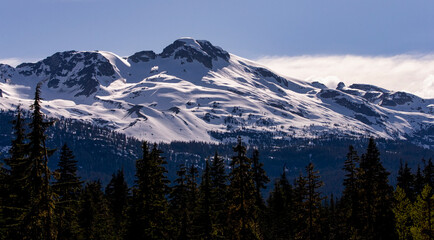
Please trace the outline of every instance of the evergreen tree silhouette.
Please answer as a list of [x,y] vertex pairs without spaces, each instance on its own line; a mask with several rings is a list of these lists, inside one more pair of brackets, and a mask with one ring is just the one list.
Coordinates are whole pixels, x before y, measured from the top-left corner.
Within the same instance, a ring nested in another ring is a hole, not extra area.
[[188,219],[189,210],[187,206],[189,195],[188,197],[187,180],[187,170],[184,164],[180,164],[177,173],[177,179],[174,180],[175,184],[172,188],[170,195],[170,213],[172,214],[174,227],[173,227],[175,239],[188,239],[189,234],[188,233],[189,222]]
[[359,198],[359,177],[360,173],[359,164],[360,160],[358,155],[356,151],[352,145],[350,145],[344,164],[345,177],[343,181],[344,188],[343,192],[342,201],[342,209],[345,213],[346,228],[345,232],[347,238],[356,238],[359,234],[361,230],[360,217],[360,212],[361,204]]
[[265,239],[277,239],[275,240],[284,239],[294,239],[294,212],[293,189],[286,176],[286,170],[285,168],[279,179],[275,180],[274,187],[268,198],[267,203],[266,221],[263,223],[265,231],[264,230]]
[[112,218],[109,211],[108,207],[108,203],[104,196],[102,190],[101,181],[93,181],[87,183],[81,195],[79,218],[79,222],[81,229],[81,233],[78,239],[92,239],[97,240],[114,239],[113,224]]
[[129,224],[128,239],[168,239],[170,234],[170,219],[168,211],[168,203],[166,197],[169,193],[169,181],[166,176],[168,170],[163,166],[167,163],[161,155],[161,151],[157,149],[156,143],[150,153],[146,142],[142,144],[143,154],[143,158],[136,161],[136,185],[133,189],[133,197]]
[[400,168],[398,172],[397,181],[397,186],[399,186],[405,193],[408,198],[413,201],[415,196],[414,193],[414,176],[411,172],[411,170],[408,166],[407,162],[405,162],[404,167],[401,160],[400,164]]
[[9,151],[10,157],[4,160],[9,169],[2,169],[4,176],[4,184],[5,184],[2,207],[5,230],[5,238],[10,239],[25,239],[25,231],[24,218],[29,212],[31,200],[30,189],[30,172],[32,164],[28,155],[27,135],[25,134],[24,123],[20,106],[18,106],[16,112],[16,118],[12,121],[14,138],[11,143],[11,147]]
[[28,177],[29,184],[30,202],[29,210],[24,219],[24,223],[26,236],[32,239],[44,239],[49,240],[55,238],[55,233],[53,225],[54,201],[54,196],[50,184],[51,173],[48,167],[48,157],[55,151],[46,149],[46,139],[45,130],[53,123],[44,121],[40,103],[41,101],[40,93],[41,84],[39,83],[36,87],[34,101],[33,105],[31,106],[32,110],[30,128],[30,132],[28,136],[29,141],[28,148],[29,153],[30,169]]
[[307,233],[308,239],[321,239],[321,234],[320,230],[321,228],[321,203],[325,198],[320,195],[319,188],[323,186],[323,182],[319,180],[320,176],[319,177],[319,172],[314,169],[313,163],[309,163],[306,169],[307,176],[306,177],[306,190],[307,188],[306,202],[305,206],[308,208],[306,210],[308,223],[307,226]]
[[196,220],[197,231],[197,235],[198,239],[202,239],[206,240],[217,239],[216,233],[214,229],[213,218],[212,214],[213,210],[211,205],[212,199],[212,193],[210,173],[210,169],[209,160],[207,159],[205,164],[205,168],[202,175],[202,180],[200,186],[199,203],[198,212],[198,216]]
[[227,210],[228,188],[228,184],[227,186],[228,178],[226,172],[224,160],[219,156],[216,150],[213,160],[211,168],[210,166],[211,196],[211,205],[213,210],[214,220],[216,235],[221,238],[223,238],[227,229]]
[[260,233],[257,218],[257,208],[255,202],[255,186],[253,178],[252,165],[251,159],[246,156],[246,149],[242,144],[241,139],[239,136],[237,145],[233,148],[236,155],[232,157],[231,166],[232,170],[229,176],[230,180],[229,191],[229,217],[232,236],[235,239],[260,239],[262,234]]
[[363,239],[389,239],[394,238],[394,219],[392,209],[392,188],[388,183],[388,178],[389,174],[382,165],[380,159],[380,154],[373,138],[370,138],[366,153],[362,155],[360,165],[360,184],[361,214],[363,230]]
[[126,223],[127,213],[129,193],[129,189],[127,184],[125,180],[123,168],[112,175],[112,178],[107,186],[105,190],[105,194],[108,201],[108,204],[112,217],[113,215],[115,239],[124,239],[126,234]]
[[79,232],[78,218],[79,204],[79,196],[82,189],[82,183],[77,175],[77,161],[76,161],[72,151],[68,148],[67,144],[64,144],[60,153],[60,159],[58,164],[58,168],[55,173],[56,180],[53,184],[53,189],[57,196],[55,213],[56,217],[57,239],[77,239]]

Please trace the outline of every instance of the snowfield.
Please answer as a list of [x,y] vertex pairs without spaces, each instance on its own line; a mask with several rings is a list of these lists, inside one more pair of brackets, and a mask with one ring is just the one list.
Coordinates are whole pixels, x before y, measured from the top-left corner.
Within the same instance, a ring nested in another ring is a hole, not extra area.
[[392,139],[408,139],[415,142],[422,142],[430,148],[434,147],[434,99],[424,99],[408,93],[390,91],[370,85],[358,84],[347,86],[341,84],[335,89],[330,89],[319,83],[311,83],[280,76],[252,61],[230,54],[206,41],[182,38],[169,45],[159,54],[149,51],[142,51],[126,58],[120,57],[113,53],[102,51],[71,51],[57,53],[36,63],[24,63],[15,68],[0,64],[0,109],[14,109],[20,103],[24,109],[30,106],[36,84],[42,82],[43,111],[49,116],[71,118],[90,122],[142,139],[167,142],[175,140],[217,142],[210,132],[231,132],[235,131],[268,132],[280,138],[302,137],[313,138],[331,134],[346,137],[371,136]]

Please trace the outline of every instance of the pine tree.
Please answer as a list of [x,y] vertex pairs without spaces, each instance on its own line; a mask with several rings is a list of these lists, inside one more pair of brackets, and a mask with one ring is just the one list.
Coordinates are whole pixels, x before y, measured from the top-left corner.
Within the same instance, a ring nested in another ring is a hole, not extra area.
[[275,181],[274,187],[267,200],[268,205],[267,214],[267,220],[264,225],[268,229],[264,233],[266,239],[287,239],[289,235],[285,233],[286,226],[282,226],[284,221],[286,218],[286,207],[285,201],[283,195],[284,195],[281,187],[279,181]]
[[105,194],[108,201],[108,205],[114,220],[114,227],[115,239],[124,239],[126,232],[126,222],[129,192],[128,186],[125,180],[124,173],[123,169],[117,171],[117,173],[112,175],[112,178],[105,190]]
[[284,225],[287,222],[285,231],[288,232],[290,237],[293,238],[293,237],[295,233],[295,229],[294,225],[296,224],[296,220],[295,216],[296,214],[296,210],[295,195],[293,187],[289,182],[286,176],[286,166],[280,178],[279,183],[281,187],[285,203],[286,213],[285,215],[287,215],[286,221],[284,221]]
[[224,160],[215,151],[215,153],[210,171],[211,191],[211,205],[213,210],[214,220],[216,235],[221,238],[224,238],[225,234],[225,229],[227,225],[227,211],[228,187],[227,183],[228,179],[225,168]]
[[417,198],[414,204],[411,212],[411,216],[413,221],[413,226],[411,227],[411,231],[413,239],[417,240],[422,239],[434,239],[434,196],[431,187],[427,184],[423,189],[421,194]]
[[362,202],[361,207],[361,217],[363,229],[363,238],[368,239],[390,239],[394,237],[394,220],[393,213],[391,208],[393,195],[392,188],[388,183],[388,176],[389,174],[382,165],[380,159],[380,154],[373,138],[370,138],[366,153],[361,157],[360,168],[360,198]]
[[26,236],[32,239],[44,239],[49,240],[54,238],[55,232],[53,226],[54,198],[50,183],[51,174],[48,165],[48,157],[55,151],[51,150],[48,150],[45,145],[46,138],[45,131],[52,123],[44,121],[44,118],[41,112],[40,99],[40,90],[41,84],[38,84],[36,88],[34,100],[32,107],[32,120],[30,124],[31,132],[28,134],[29,142],[28,148],[29,152],[29,160],[31,163],[30,171],[28,177],[29,182],[30,204],[29,210],[24,219],[25,232]]
[[395,228],[397,232],[399,240],[406,240],[411,239],[411,233],[410,229],[412,225],[411,217],[410,213],[411,213],[412,206],[410,201],[407,197],[405,191],[398,185],[394,194],[395,203],[393,208],[393,212],[395,216]]
[[8,170],[3,169],[5,180],[4,178],[5,187],[4,191],[5,197],[3,203],[4,222],[6,229],[6,238],[11,239],[23,239],[25,234],[23,220],[28,213],[30,206],[30,181],[29,176],[32,163],[28,157],[27,151],[26,136],[24,128],[24,122],[22,116],[22,111],[18,105],[16,113],[16,118],[13,122],[13,134],[15,137],[11,144],[11,148],[9,151],[10,157],[4,160],[8,166]]
[[286,239],[293,239],[294,235],[293,227],[295,223],[293,213],[294,209],[293,194],[293,190],[287,179],[285,169],[281,175],[280,178],[275,181],[274,187],[267,200],[268,206],[266,214],[266,221],[262,224],[264,224],[266,230],[264,232],[265,239],[281,240]]
[[414,188],[414,176],[411,172],[411,170],[408,166],[407,162],[405,162],[404,167],[401,160],[400,164],[400,168],[398,172],[397,181],[397,186],[398,186],[404,191],[406,195],[410,200],[414,200],[414,194],[413,196],[414,191],[413,186]]
[[246,149],[242,144],[239,136],[237,146],[233,148],[236,155],[232,157],[230,178],[229,193],[229,216],[232,238],[237,239],[260,239],[261,235],[257,220],[257,209],[255,203],[255,185],[253,180],[252,165],[251,160],[246,155]]
[[5,201],[7,199],[8,193],[8,189],[12,186],[8,184],[7,183],[7,176],[8,178],[7,170],[3,167],[3,163],[0,163],[0,238],[1,240],[6,239],[8,229],[6,225],[6,219],[4,211],[6,206]]
[[319,239],[355,239],[351,238],[351,234],[348,238],[348,234],[345,229],[345,213],[340,206],[340,199],[336,198],[331,194],[329,203],[328,207],[325,203],[321,212],[322,226],[321,230],[322,232],[322,237]]
[[81,191],[81,187],[82,183],[77,175],[77,162],[72,152],[65,143],[60,151],[60,159],[58,164],[58,168],[55,173],[56,176],[56,180],[53,185],[53,189],[57,196],[55,215],[56,215],[57,239],[77,239],[79,232],[78,220],[79,202],[79,195]]
[[172,213],[174,226],[174,233],[175,239],[188,239],[188,229],[189,225],[188,216],[188,212],[189,210],[187,206],[188,201],[187,176],[187,170],[184,164],[181,164],[177,173],[177,178],[170,194],[170,212]]
[[424,184],[428,184],[432,189],[434,186],[434,166],[432,162],[432,159],[430,158],[427,163],[424,159],[423,161],[425,166],[423,171],[424,179]]
[[258,208],[261,212],[265,210],[265,203],[262,196],[262,190],[266,188],[266,185],[270,180],[266,174],[265,170],[263,168],[264,164],[259,161],[259,151],[256,149],[254,149],[252,158],[253,168],[252,166],[253,175],[255,186],[255,198],[256,204]]
[[155,144],[150,154],[146,142],[142,144],[143,154],[143,158],[136,161],[136,185],[133,189],[133,197],[129,224],[128,239],[165,239],[169,238],[170,228],[170,220],[168,212],[168,204],[166,196],[169,192],[169,182],[166,176],[167,172],[164,166],[167,162],[160,155],[162,153]]
[[81,200],[79,216],[79,222],[81,229],[81,233],[78,239],[106,240],[114,239],[113,224],[112,218],[109,211],[107,202],[101,189],[102,187],[100,181],[95,181],[87,183],[81,195]]
[[188,192],[187,206],[191,213],[192,213],[190,217],[192,221],[197,207],[197,202],[199,195],[198,183],[199,173],[197,167],[192,163],[188,171],[187,176],[187,194]]
[[422,174],[421,169],[419,164],[417,170],[414,180],[414,188],[413,186],[414,192],[414,196],[420,195],[425,184],[425,179],[423,175]]
[[209,160],[206,160],[205,169],[203,172],[202,177],[200,188],[198,214],[196,221],[197,231],[197,235],[198,239],[202,239],[207,240],[216,239],[216,233],[214,229],[213,219],[212,212],[213,211],[211,203],[212,201],[212,193],[210,173],[210,169]]
[[345,177],[343,183],[344,187],[342,199],[343,210],[345,213],[346,230],[347,238],[357,238],[358,232],[361,232],[360,225],[360,208],[361,204],[359,201],[359,170],[358,166],[359,162],[359,157],[353,146],[350,145],[348,153],[344,165]]
[[198,183],[199,173],[197,167],[192,163],[188,171],[187,176],[187,206],[188,210],[187,219],[189,223],[188,228],[188,234],[190,239],[196,239],[197,237],[195,229],[194,229],[197,224],[197,219],[196,221],[198,210],[198,204],[199,192]]
[[306,205],[307,209],[306,210],[308,223],[307,226],[307,233],[308,239],[319,239],[321,233],[320,231],[321,221],[320,217],[321,203],[324,199],[318,189],[323,186],[323,182],[319,180],[320,176],[318,174],[319,172],[314,170],[314,165],[310,162],[306,168],[307,177],[306,178],[307,183],[306,184],[307,191],[306,200]]
[[295,181],[294,197],[295,213],[294,219],[295,221],[295,239],[307,239],[309,235],[307,231],[308,227],[307,208],[308,208],[306,203],[308,194],[307,189],[307,181],[305,177],[300,173],[299,177]]
[[144,217],[145,213],[145,203],[146,199],[145,193],[149,194],[151,191],[148,186],[151,180],[149,175],[151,174],[150,170],[150,154],[147,142],[142,142],[142,158],[136,161],[135,185],[132,189],[132,194],[133,194],[130,207],[128,211],[128,224],[127,239],[143,239],[145,236],[145,232],[143,228],[145,225],[145,221]]

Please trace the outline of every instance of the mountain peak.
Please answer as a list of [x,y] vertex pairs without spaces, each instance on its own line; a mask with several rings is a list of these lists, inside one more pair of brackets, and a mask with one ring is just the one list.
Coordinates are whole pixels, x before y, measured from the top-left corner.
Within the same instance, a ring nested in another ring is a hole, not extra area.
[[180,42],[184,43],[184,46],[189,46],[198,50],[201,50],[201,46],[198,41],[197,41],[194,39],[190,37],[183,37],[174,41],[176,42]]
[[86,96],[88,97],[97,91],[101,83],[100,80],[104,79],[105,86],[113,79],[116,72],[113,65],[111,63],[104,55],[105,52],[95,51],[78,51],[72,50],[70,51],[58,52],[42,60],[35,63],[23,63],[17,66],[17,69],[20,74],[27,77],[32,76],[40,77],[46,79],[48,88],[63,90],[68,89],[68,91],[74,92],[76,96]]
[[176,40],[171,44],[164,49],[160,56],[164,58],[172,57],[176,59],[186,59],[187,62],[192,62],[195,60],[201,63],[208,68],[212,69],[213,65],[213,61],[217,61],[221,59],[228,61],[230,57],[229,53],[225,51],[221,48],[213,45],[208,41],[204,40],[196,40],[192,38],[181,38]]

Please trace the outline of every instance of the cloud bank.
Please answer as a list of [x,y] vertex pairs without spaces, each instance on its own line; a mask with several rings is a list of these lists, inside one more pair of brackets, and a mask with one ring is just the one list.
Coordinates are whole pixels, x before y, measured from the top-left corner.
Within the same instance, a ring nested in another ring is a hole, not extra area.
[[401,55],[386,57],[382,56],[378,57],[347,55],[315,56],[301,56],[289,57],[271,56],[265,57],[255,60],[276,72],[286,76],[309,81],[318,81],[323,83],[329,87],[335,88],[339,82],[344,82],[347,86],[353,83],[360,83],[371,84],[391,90],[409,92],[424,98],[434,98],[434,54],[429,55]]
[[15,58],[9,58],[1,59],[0,57],[0,64],[5,64],[9,65],[13,67],[15,67],[21,63],[25,62],[24,61],[23,59]]

